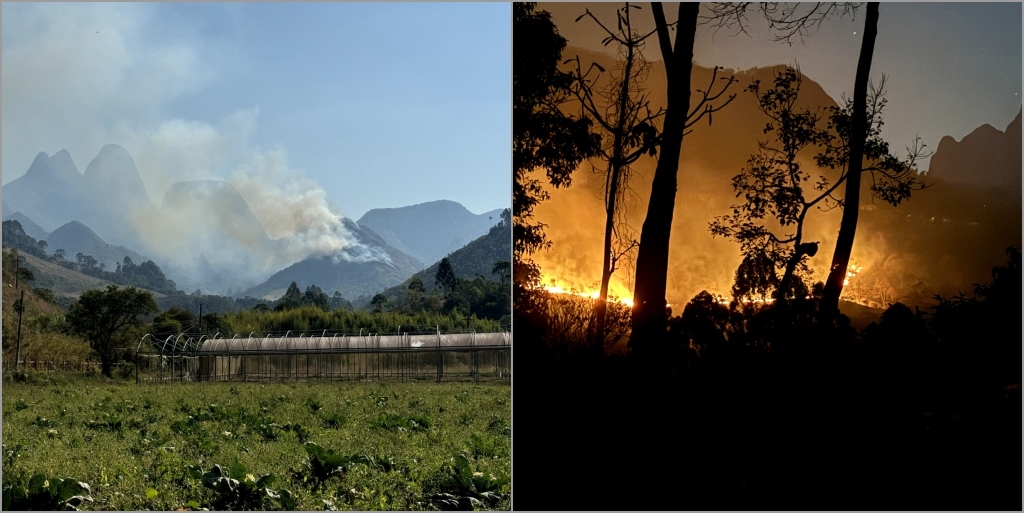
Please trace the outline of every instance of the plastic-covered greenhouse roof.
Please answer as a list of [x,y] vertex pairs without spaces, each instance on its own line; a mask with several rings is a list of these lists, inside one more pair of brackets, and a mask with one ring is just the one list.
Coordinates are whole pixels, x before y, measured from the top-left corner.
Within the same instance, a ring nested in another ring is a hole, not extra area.
[[199,353],[213,353],[217,354],[265,351],[307,353],[343,351],[364,351],[414,349],[479,349],[506,348],[511,346],[511,338],[509,333],[489,333],[439,334],[370,335],[303,336],[297,337],[243,337],[208,339],[204,340],[198,349]]

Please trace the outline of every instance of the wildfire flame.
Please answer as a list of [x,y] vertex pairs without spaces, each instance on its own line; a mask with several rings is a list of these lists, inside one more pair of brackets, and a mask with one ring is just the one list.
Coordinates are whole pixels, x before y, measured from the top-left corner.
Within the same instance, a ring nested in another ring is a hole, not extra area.
[[[573,290],[567,289],[561,286],[555,285],[543,286],[543,289],[549,293],[558,294],[565,294],[592,299],[597,299],[601,296],[598,290],[587,291]],[[606,301],[624,304],[632,308],[634,304],[633,299],[624,298],[620,298],[610,295]]]
[[849,285],[851,279],[855,277],[863,270],[863,266],[851,265],[848,268],[844,282],[844,287]]
[[[571,295],[595,300],[600,297],[599,290],[587,288],[573,287],[562,285],[555,279],[551,279],[548,285],[540,287],[547,293]],[[863,271],[864,267],[850,263],[844,283],[843,299],[849,301],[867,306],[871,306],[849,287],[851,281]],[[772,297],[747,297],[740,299],[740,303],[748,305],[754,304],[763,305],[770,305],[776,300]],[[633,309],[634,303],[632,298],[620,297],[610,292],[607,301],[625,305]],[[727,305],[731,304],[731,298],[718,294],[712,294],[718,304]]]

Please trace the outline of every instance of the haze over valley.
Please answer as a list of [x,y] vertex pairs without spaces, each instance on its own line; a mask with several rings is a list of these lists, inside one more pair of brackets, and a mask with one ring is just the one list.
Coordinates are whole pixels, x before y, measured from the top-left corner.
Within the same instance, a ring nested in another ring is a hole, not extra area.
[[[277,299],[294,280],[304,288],[313,284],[350,300],[374,294],[403,281],[417,271],[483,235],[499,220],[500,209],[475,215],[453,201],[439,201],[401,208],[370,210],[363,225],[346,218],[319,188],[285,190],[273,189],[246,175],[232,182],[213,180],[193,180],[171,184],[158,205],[151,201],[132,158],[122,146],[106,145],[81,174],[66,149],[53,154],[39,153],[26,173],[3,187],[4,220],[18,219],[26,233],[46,241],[50,253],[62,248],[71,260],[78,253],[93,256],[111,272],[127,257],[136,263],[152,258],[183,291]],[[426,264],[394,246],[432,259]],[[394,245],[387,243],[371,226],[377,226]],[[248,201],[238,189],[244,190],[253,201]]]

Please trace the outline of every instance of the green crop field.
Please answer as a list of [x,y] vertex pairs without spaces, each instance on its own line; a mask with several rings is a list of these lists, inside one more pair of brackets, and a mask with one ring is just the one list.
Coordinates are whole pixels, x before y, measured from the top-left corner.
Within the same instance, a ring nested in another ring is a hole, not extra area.
[[35,375],[23,382],[5,376],[2,398],[4,508],[56,509],[74,505],[90,510],[288,509],[292,510],[479,509],[510,509],[511,500],[511,389],[508,384],[434,383],[257,384],[251,383],[189,383],[145,385],[88,377]]

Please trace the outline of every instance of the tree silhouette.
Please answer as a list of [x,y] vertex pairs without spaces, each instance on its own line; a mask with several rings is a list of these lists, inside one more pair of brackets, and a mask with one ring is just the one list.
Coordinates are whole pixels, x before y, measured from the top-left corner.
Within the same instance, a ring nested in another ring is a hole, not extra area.
[[301,306],[303,298],[303,295],[296,282],[292,281],[285,293],[275,304],[275,310],[279,311],[294,308]]
[[497,261],[492,268],[492,274],[499,274],[499,283],[502,290],[507,290],[509,277],[511,266],[508,261]]
[[832,320],[838,312],[838,303],[847,273],[859,216],[859,207],[862,164],[866,140],[868,136],[867,100],[869,75],[877,32],[877,25],[879,14],[879,2],[869,2],[864,31],[854,84],[853,117],[849,159],[850,163],[849,176],[846,182],[843,215],[821,306],[821,313],[823,320]]
[[423,293],[425,289],[423,281],[418,276],[414,276],[411,280],[409,286],[407,287],[409,291],[420,292],[418,293]]
[[33,281],[35,280],[35,276],[31,269],[24,267],[19,267],[17,270],[17,279],[22,282]]
[[[804,227],[807,216],[813,209],[825,211],[841,206],[844,202],[832,195],[848,178],[851,117],[850,108],[830,108],[828,113],[796,108],[801,78],[795,70],[789,68],[776,73],[773,87],[762,91],[760,82],[756,81],[746,89],[757,96],[760,109],[769,119],[764,132],[774,134],[774,140],[759,143],[759,153],[751,156],[742,172],[733,178],[733,189],[745,202],[732,206],[732,214],[717,217],[710,225],[712,234],[738,241],[744,256],[734,292],[765,292],[764,288],[774,289],[773,297],[780,301],[807,296],[807,286],[800,281],[793,282],[795,274],[807,275],[808,270],[803,258],[817,254],[818,243],[804,241]],[[923,186],[913,171],[913,165],[920,152],[910,155],[905,163],[889,153],[888,146],[880,137],[881,115],[885,102],[880,89],[873,89],[870,96],[869,135],[863,156],[867,164],[861,170],[878,176],[871,190],[878,197],[895,205]],[[831,177],[820,174],[810,189],[811,173],[805,170],[797,158],[805,150],[818,149],[814,159],[821,173],[831,170]],[[767,226],[768,222],[778,225],[784,233]],[[781,278],[775,278],[775,268],[783,270]],[[774,266],[763,266],[765,260],[773,262]],[[749,286],[738,283],[741,276]]]
[[546,11],[535,11],[535,3],[513,3],[513,156],[514,178],[513,190],[514,226],[513,266],[516,281],[534,285],[539,279],[539,270],[529,257],[532,253],[549,245],[544,234],[544,225],[533,220],[533,211],[537,204],[549,197],[541,181],[533,176],[533,172],[544,172],[551,187],[569,186],[573,172],[584,159],[594,155],[600,143],[600,137],[590,132],[591,120],[565,114],[561,107],[571,99],[571,76],[557,68],[567,40],[560,36]]
[[[844,208],[838,237],[825,287],[820,310],[821,321],[832,322],[838,314],[838,302],[846,279],[858,221],[863,158],[865,154],[870,133],[872,119],[868,109],[869,103],[869,78],[878,26],[879,2],[869,2],[855,77],[848,155],[849,168],[843,203],[848,208]],[[815,3],[783,4],[772,2],[759,4],[762,13],[776,32],[776,40],[790,43],[794,37],[802,38],[810,28],[817,28],[828,18],[841,10],[841,15],[854,15],[860,3]],[[751,3],[716,3],[711,5],[708,20],[721,27],[738,27],[739,31],[744,31],[743,19]],[[921,150],[916,146],[910,153]]]
[[712,104],[722,96],[736,80],[732,77],[718,77],[719,67],[715,66],[710,85],[705,90],[697,89],[700,97],[696,105],[691,107],[691,78],[694,43],[699,11],[699,3],[679,3],[674,45],[661,3],[652,3],[652,11],[667,77],[667,103],[659,148],[660,156],[655,171],[647,214],[642,227],[637,257],[632,322],[631,349],[640,353],[645,351],[645,345],[656,344],[665,333],[666,309],[665,295],[667,280],[669,245],[677,185],[677,176],[684,135],[690,127],[707,115],[710,123],[712,113],[722,108],[736,98],[734,93],[716,106]]
[[663,114],[662,110],[652,111],[647,93],[642,90],[642,84],[649,72],[649,66],[642,54],[644,42],[654,32],[643,35],[633,31],[630,12],[641,7],[627,3],[617,13],[617,31],[610,30],[588,10],[576,21],[589,16],[608,36],[603,40],[606,46],[614,42],[618,45],[619,59],[608,83],[601,88],[598,84],[605,70],[595,62],[584,71],[580,58],[575,57],[573,92],[580,102],[584,115],[594,119],[605,143],[597,155],[605,164],[604,200],[605,220],[600,288],[595,307],[595,312],[598,340],[603,340],[607,298],[610,279],[622,258],[626,258],[638,244],[625,220],[625,195],[633,171],[631,165],[644,155],[655,155],[658,133],[655,123]]
[[326,312],[330,310],[329,299],[327,295],[319,287],[314,284],[308,286],[303,295],[302,304],[315,306]]
[[142,323],[141,316],[159,311],[150,292],[139,290],[133,287],[119,288],[115,285],[109,285],[106,290],[90,290],[83,292],[78,301],[72,304],[67,315],[67,320],[73,331],[85,337],[94,351],[100,356],[102,373],[107,377],[111,377],[111,368],[116,355],[116,349],[119,344],[125,342],[122,338],[128,332]]
[[439,262],[437,270],[435,274],[435,284],[443,290],[445,297],[447,297],[457,288],[458,282],[451,264],[447,257],[445,257]]
[[379,313],[385,311],[389,308],[389,300],[385,295],[378,293],[372,299],[370,303],[373,308],[373,313]]

